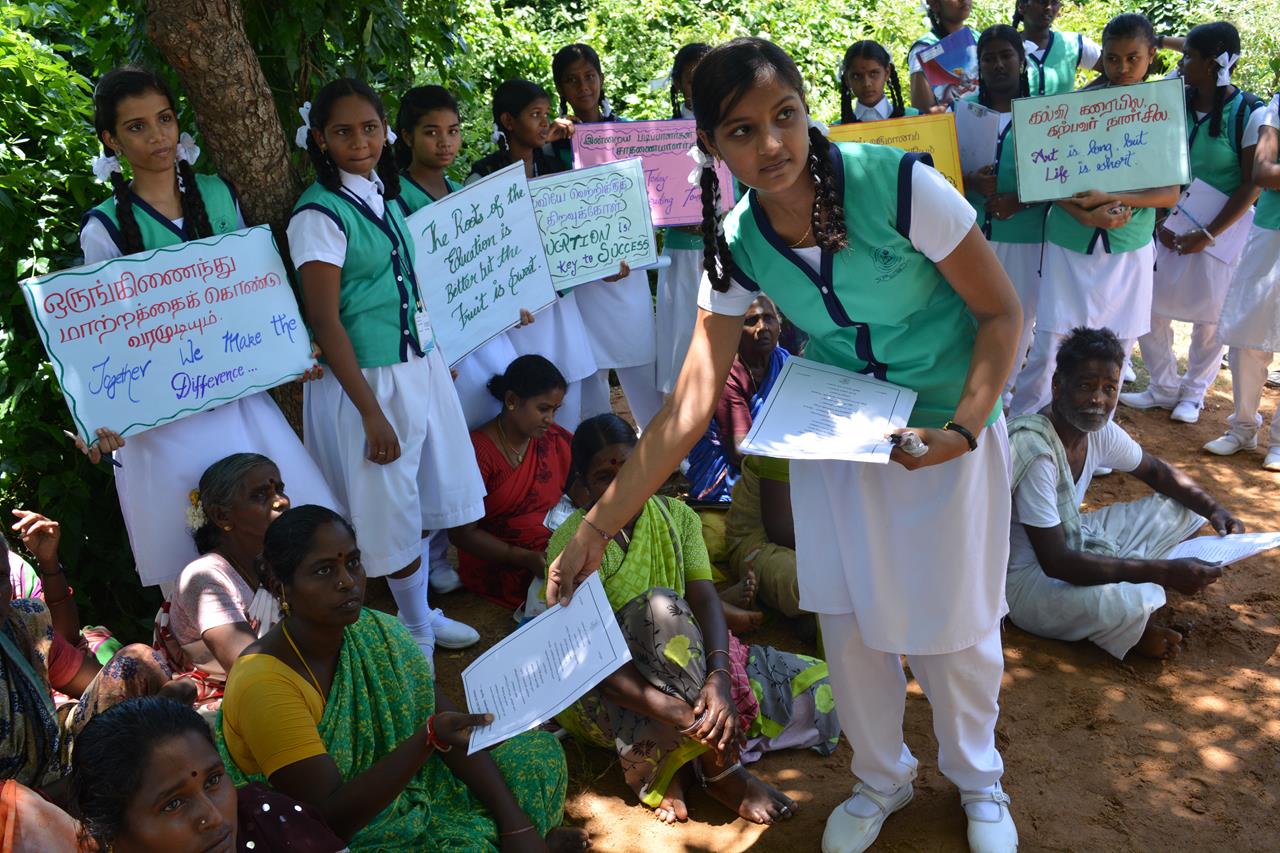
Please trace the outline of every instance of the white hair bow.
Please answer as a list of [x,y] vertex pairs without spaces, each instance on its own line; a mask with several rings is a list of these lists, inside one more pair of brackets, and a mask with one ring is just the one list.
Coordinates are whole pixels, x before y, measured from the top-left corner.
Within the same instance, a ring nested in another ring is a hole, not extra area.
[[178,159],[194,165],[198,159],[201,153],[201,149],[196,145],[194,140],[189,133],[183,132],[180,136],[176,149]]
[[1240,54],[1232,54],[1225,51],[1214,58],[1219,67],[1217,78],[1217,85],[1220,87],[1230,85],[1230,76],[1231,70],[1240,58]]
[[387,143],[393,145],[396,143],[398,137],[392,128],[388,124],[387,133]]
[[307,149],[307,138],[310,131],[310,124],[311,102],[307,101],[298,111],[303,123],[295,133],[295,144],[300,148]]
[[602,97],[600,103],[601,117],[607,119],[613,117],[613,109],[607,97]]
[[808,127],[811,129],[817,129],[824,137],[829,136],[829,129],[825,124],[809,115],[808,122]]
[[714,167],[714,159],[696,144],[689,149],[687,154],[696,164],[695,168],[689,173],[688,180],[688,184],[696,184],[700,182],[702,171],[705,169]]
[[115,154],[109,155],[100,154],[91,160],[91,167],[94,175],[97,180],[103,182],[109,181],[112,173],[122,173],[122,169],[118,158]]
[[505,139],[506,135],[504,130],[496,121],[493,125],[493,131],[491,135],[491,140],[494,145],[498,145]]

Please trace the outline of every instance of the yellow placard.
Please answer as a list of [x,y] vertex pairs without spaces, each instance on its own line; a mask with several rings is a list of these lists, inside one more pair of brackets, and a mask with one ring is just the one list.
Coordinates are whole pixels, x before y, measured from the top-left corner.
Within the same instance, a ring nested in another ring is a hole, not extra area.
[[915,116],[870,122],[856,122],[832,126],[829,130],[829,139],[834,142],[856,142],[888,145],[912,152],[927,153],[932,156],[934,167],[963,194],[963,184],[954,115],[949,113]]

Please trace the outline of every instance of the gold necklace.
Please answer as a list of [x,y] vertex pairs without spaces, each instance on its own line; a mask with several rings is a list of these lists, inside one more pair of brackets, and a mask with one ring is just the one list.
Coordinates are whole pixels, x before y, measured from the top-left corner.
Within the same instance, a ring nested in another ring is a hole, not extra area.
[[811,219],[808,226],[808,227],[800,239],[794,243],[788,245],[789,248],[794,249],[799,247],[808,240],[812,232],[813,224]]
[[282,621],[281,626],[284,635],[295,653],[304,666],[322,700],[325,700],[325,695],[316,676],[294,641],[286,625]]
[[495,421],[499,436],[504,448],[510,455],[516,459],[516,465],[522,464],[528,449],[528,444],[524,453],[517,453],[512,445],[508,442],[501,424],[501,414]]

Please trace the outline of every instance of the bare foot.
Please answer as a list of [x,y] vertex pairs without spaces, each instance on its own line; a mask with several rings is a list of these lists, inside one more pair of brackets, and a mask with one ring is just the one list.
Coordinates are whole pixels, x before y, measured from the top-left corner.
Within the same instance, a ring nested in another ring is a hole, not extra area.
[[550,831],[545,839],[547,849],[553,853],[578,853],[578,851],[586,851],[591,849],[591,842],[587,830],[577,827],[560,827]]
[[1145,629],[1137,644],[1133,647],[1132,651],[1144,657],[1160,660],[1166,660],[1175,656],[1179,652],[1183,638],[1181,634],[1176,631],[1149,620]]
[[670,825],[676,822],[684,822],[688,820],[688,813],[685,798],[685,782],[682,778],[685,774],[685,767],[672,778],[668,785],[665,795],[659,806],[655,808],[654,815],[663,822]]
[[[798,804],[777,789],[750,773],[746,768],[739,766],[735,771],[715,782],[707,785],[708,794],[744,819],[754,823],[767,825],[791,818],[798,810]],[[709,778],[722,772],[724,768],[714,767],[709,760],[704,762],[704,771]]]
[[736,634],[741,635],[747,634],[758,629],[763,625],[765,615],[762,611],[748,610],[744,609],[727,602],[722,602],[727,627]]
[[758,590],[758,583],[753,569],[748,567],[743,576],[738,582],[720,592],[720,597],[724,602],[746,610],[753,610]]

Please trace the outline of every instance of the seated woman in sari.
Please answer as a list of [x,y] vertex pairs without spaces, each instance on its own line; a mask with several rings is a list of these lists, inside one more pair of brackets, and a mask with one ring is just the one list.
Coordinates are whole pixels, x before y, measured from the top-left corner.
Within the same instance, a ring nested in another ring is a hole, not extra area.
[[[250,785],[237,790],[229,780],[208,726],[192,708],[157,696],[122,702],[92,720],[77,739],[71,779],[71,810],[80,820],[89,848],[118,853],[172,853],[176,851],[252,851],[256,853],[284,853],[288,851],[335,853],[346,849],[346,844],[327,827],[316,811],[262,785]],[[50,845],[44,850],[77,849]]]
[[290,506],[278,467],[267,457],[254,453],[238,453],[223,458],[206,469],[192,495],[187,521],[200,556],[184,568],[169,599],[163,604],[156,620],[154,647],[163,652],[174,671],[191,677],[199,689],[197,704],[203,709],[215,712],[224,691],[227,674],[243,649],[266,633],[278,620],[280,606],[261,580],[258,563],[266,530],[270,523]]
[[[93,716],[124,699],[163,692],[189,704],[195,691],[188,681],[171,681],[171,673],[152,649],[140,644],[125,646],[103,666],[80,651],[53,629],[49,609],[36,599],[11,599],[7,573],[0,582],[0,721],[0,779],[13,779],[34,789],[55,785],[66,776],[73,738]],[[52,690],[80,698],[55,709]],[[0,536],[0,557],[8,558],[7,542]]]
[[[772,749],[810,746],[824,756],[834,750],[839,733],[825,662],[763,646],[745,647],[727,630],[697,515],[683,503],[657,496],[607,544],[599,573],[633,659],[557,718],[573,735],[599,746],[617,749],[627,784],[666,822],[688,819],[684,790],[697,779],[709,794],[747,820],[766,824],[791,817],[797,803],[745,770],[741,763]],[[580,423],[573,442],[574,463],[593,502],[603,494],[637,443],[635,431],[614,414],[604,414]],[[567,518],[550,540],[548,559],[554,559],[584,520],[584,509]]]
[[447,699],[436,694],[430,668],[408,631],[394,617],[362,607],[365,578],[353,529],[344,518],[320,506],[304,506],[287,511],[269,527],[264,541],[263,564],[286,616],[262,638],[248,646],[230,673],[215,735],[229,774],[237,785],[259,780],[313,808],[353,850],[561,851],[587,849],[586,833],[559,827],[568,783],[564,752],[553,736],[539,731],[515,737],[492,750],[466,756],[468,728],[490,721],[486,716],[458,713]]
[[498,415],[470,434],[477,462],[487,491],[484,518],[449,531],[450,541],[457,547],[461,580],[470,591],[513,610],[525,602],[531,580],[544,574],[546,545],[551,533],[544,523],[547,513],[561,499],[571,466],[570,433],[553,423],[568,386],[565,379],[551,362],[539,355],[522,355],[510,363],[504,374],[493,377],[487,388],[503,405]]
[[705,434],[689,453],[687,476],[690,482],[690,497],[697,501],[730,502],[733,485],[739,477],[743,456],[739,448],[789,355],[787,350],[778,345],[780,330],[779,314],[772,300],[761,294],[752,303],[746,315],[738,353],[732,366],[719,404]]

